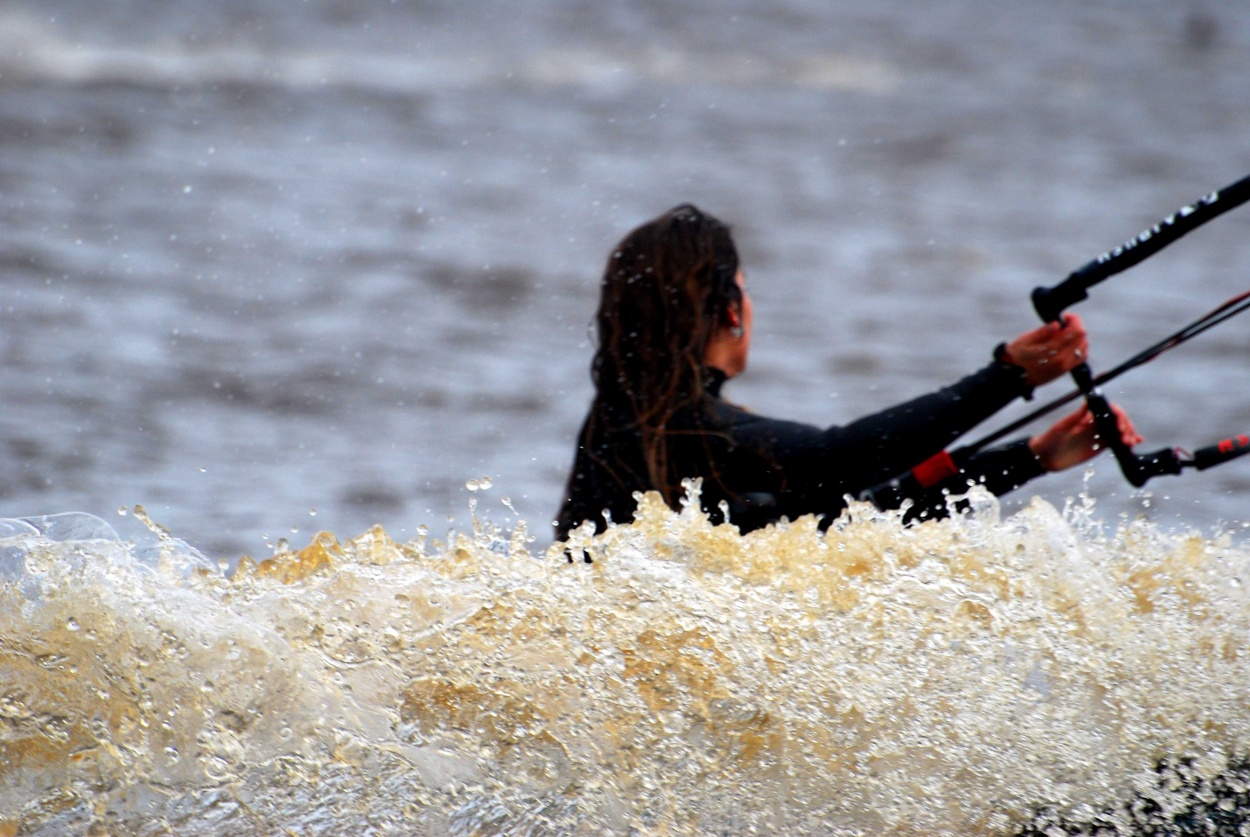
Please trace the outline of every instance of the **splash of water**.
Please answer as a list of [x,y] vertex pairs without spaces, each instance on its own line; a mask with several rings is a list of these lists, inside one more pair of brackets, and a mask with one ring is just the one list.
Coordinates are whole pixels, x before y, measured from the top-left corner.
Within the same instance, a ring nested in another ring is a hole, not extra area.
[[227,576],[157,526],[154,544],[126,543],[89,515],[61,528],[16,520],[0,526],[0,834],[141,833],[690,834],[1002,834],[1100,822],[1108,833],[1137,833],[1143,824],[1249,819],[1237,768],[1250,754],[1250,605],[1245,588],[1250,550],[1229,538],[1169,533],[1133,520],[1106,534],[1085,505],[1060,511],[1039,501],[1004,522],[992,497],[977,497],[973,515],[904,529],[896,518],[856,504],[825,533],[809,518],[741,536],[731,526],[712,526],[693,502],[677,515],[647,495],[634,523],[571,537],[572,562],[560,547],[532,555],[524,523],[509,533],[481,520],[445,543],[395,542],[379,528],[343,543],[328,533]]

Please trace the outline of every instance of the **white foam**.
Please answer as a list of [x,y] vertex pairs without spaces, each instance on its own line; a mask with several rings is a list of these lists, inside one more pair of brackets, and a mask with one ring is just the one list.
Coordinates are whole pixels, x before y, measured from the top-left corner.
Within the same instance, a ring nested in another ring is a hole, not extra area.
[[[1012,833],[1047,808],[1076,823],[1104,813],[1129,830],[1127,802],[1144,793],[1175,810],[1192,803],[1196,777],[1210,780],[1250,754],[1250,659],[1243,653],[1250,603],[1240,579],[1250,573],[1250,550],[1225,538],[1167,534],[1140,522],[1103,536],[1086,505],[1061,513],[1040,501],[1004,522],[987,494],[977,499],[978,516],[902,529],[896,518],[857,505],[825,535],[809,518],[742,537],[689,507],[677,516],[648,496],[636,522],[584,541],[596,563],[570,563],[559,548],[532,556],[524,526],[508,534],[481,522],[447,544],[395,544],[379,528],[344,544],[327,534],[259,565],[245,560],[233,580],[203,567],[188,573],[133,560],[134,545],[106,539],[61,542],[23,532],[26,564],[0,576],[0,660],[7,767],[0,781],[0,819],[34,835],[84,829],[93,820],[126,830],[157,816],[186,834],[359,829],[385,821],[432,833],[747,833],[825,834]],[[1188,787],[1155,769],[1168,759],[1187,759]]]

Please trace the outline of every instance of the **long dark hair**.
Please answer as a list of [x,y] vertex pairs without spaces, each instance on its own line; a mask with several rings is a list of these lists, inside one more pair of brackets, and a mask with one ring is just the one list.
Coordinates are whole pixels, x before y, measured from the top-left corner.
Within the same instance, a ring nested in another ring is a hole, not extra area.
[[680,479],[697,474],[678,473],[678,464],[670,459],[669,423],[678,413],[689,412],[706,396],[707,374],[704,362],[708,342],[719,327],[727,325],[730,309],[743,301],[736,279],[740,261],[728,226],[690,204],[682,204],[630,232],[611,253],[602,279],[600,302],[596,318],[598,343],[591,369],[596,393],[580,444],[591,456],[608,434],[636,440],[640,448],[642,472],[620,480],[645,484],[626,486],[632,490],[656,490],[675,508],[681,495]]

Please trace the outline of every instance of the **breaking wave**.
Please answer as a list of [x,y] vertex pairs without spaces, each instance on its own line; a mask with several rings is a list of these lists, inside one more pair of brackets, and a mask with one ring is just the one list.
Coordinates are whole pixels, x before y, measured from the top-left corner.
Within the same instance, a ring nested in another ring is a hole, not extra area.
[[904,528],[896,518],[856,504],[825,533],[809,518],[741,536],[731,526],[712,526],[694,504],[676,514],[648,495],[635,522],[534,554],[524,522],[507,531],[475,516],[472,530],[397,544],[379,528],[344,542],[327,533],[229,574],[154,524],[147,539],[121,540],[106,522],[82,513],[2,523],[0,540],[0,833],[268,834],[275,833],[561,834],[914,834],[1107,833],[1231,833],[1250,818],[1243,765],[1250,752],[1249,549],[1230,537],[1170,533],[1138,520],[1105,532],[1086,503],[1060,510],[1039,501],[1005,521],[987,494],[967,517]]

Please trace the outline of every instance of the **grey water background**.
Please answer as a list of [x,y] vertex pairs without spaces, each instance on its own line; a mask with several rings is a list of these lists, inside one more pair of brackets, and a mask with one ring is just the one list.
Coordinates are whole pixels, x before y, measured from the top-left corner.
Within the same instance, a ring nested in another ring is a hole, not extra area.
[[[465,525],[470,496],[498,523],[523,517],[544,543],[589,396],[589,327],[604,257],[627,229],[680,201],[694,201],[735,225],[757,309],[751,368],[726,394],[760,412],[824,424],[845,421],[952,380],[984,363],[995,343],[1036,324],[1027,296],[1187,203],[1250,172],[1250,4],[1167,0],[871,3],[830,0],[646,2],[202,2],[3,0],[0,12],[0,517],[82,510],[110,519],[133,504],[209,555],[263,554],[281,536],[297,544],[321,528],[350,537],[379,522],[396,538]],[[1250,285],[1250,208],[1223,217],[1141,266],[1104,284],[1078,309],[1091,329],[1095,370],[1108,367]],[[1250,429],[1250,321],[1233,321],[1111,386],[1153,447],[1204,444]],[[1171,527],[1236,528],[1250,519],[1250,460],[1129,490],[1109,460],[1029,485],[1012,504],[1038,494],[1057,504],[1087,490],[1108,522],[1140,513]],[[494,487],[473,495],[465,483],[485,476]]]

